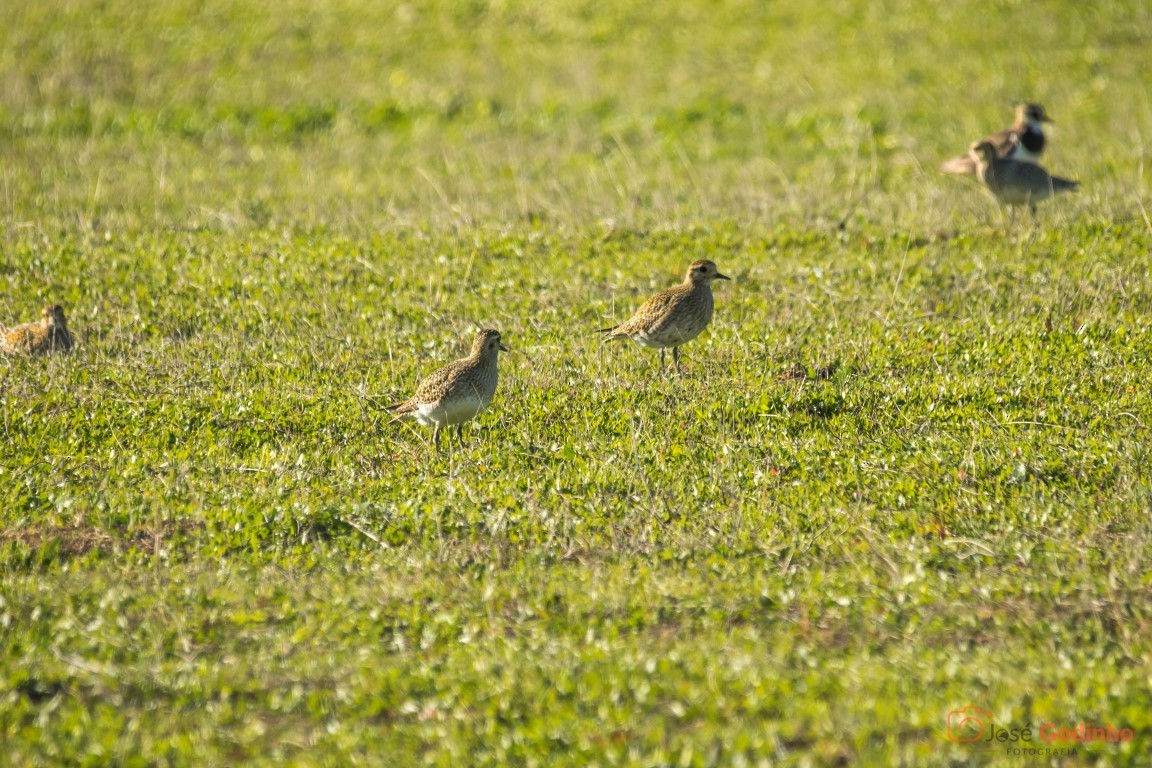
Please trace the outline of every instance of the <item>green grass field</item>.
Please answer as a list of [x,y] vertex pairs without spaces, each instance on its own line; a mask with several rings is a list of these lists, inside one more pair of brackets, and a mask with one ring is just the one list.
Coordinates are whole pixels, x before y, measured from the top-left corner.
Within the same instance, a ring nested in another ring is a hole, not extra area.
[[[63,303],[79,344],[71,356],[0,359],[0,765],[111,765],[1152,765],[1152,359],[1152,232],[1145,165],[1152,156],[1152,9],[1145,3],[688,2],[328,2],[14,0],[0,34],[0,323],[29,322],[47,302]],[[1012,101],[1039,100],[1057,120],[1044,164],[1083,185],[1014,224],[972,180],[940,176],[936,165],[1011,120]],[[450,448],[433,452],[430,429],[392,423],[383,406],[409,394],[422,375],[463,354],[477,325],[500,328],[508,345],[495,402]],[[726,272],[710,331],[685,347],[684,377],[658,376],[655,351],[601,343],[592,330],[619,321],[703,256]],[[1031,741],[958,744],[948,739],[948,713],[973,705],[1007,731],[1032,725]],[[1134,740],[1119,744],[1044,741],[1046,724],[1131,727]]]

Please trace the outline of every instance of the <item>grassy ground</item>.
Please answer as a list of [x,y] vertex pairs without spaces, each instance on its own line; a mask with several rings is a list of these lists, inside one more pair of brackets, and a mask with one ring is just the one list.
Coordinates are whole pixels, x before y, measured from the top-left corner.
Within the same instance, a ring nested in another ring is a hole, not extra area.
[[[1152,224],[1146,211],[1152,14],[1144,4],[683,3],[282,3],[274,13],[234,0],[135,2],[17,3],[0,35],[0,321],[32,320],[43,302],[64,303],[81,345],[69,358],[0,360],[0,740],[12,764],[541,765],[971,764],[1146,765],[1152,726],[1152,494],[1148,349],[1152,343]],[[935,165],[1009,120],[1011,100],[1038,99],[1058,120],[1046,164],[1085,186],[1013,227],[972,182],[938,176]],[[383,409],[433,368],[463,353],[477,324],[500,328],[509,346],[494,407],[440,455],[420,427],[392,424]],[[687,347],[684,378],[658,377],[651,350],[601,345],[590,330],[618,320],[704,255],[726,272],[712,329]],[[948,741],[947,713],[970,704],[1007,729],[1034,726],[1032,740],[983,748]],[[1132,744],[1051,744],[1038,738],[1041,724],[1130,726]],[[1005,748],[1076,750],[1074,754],[1015,754]]]

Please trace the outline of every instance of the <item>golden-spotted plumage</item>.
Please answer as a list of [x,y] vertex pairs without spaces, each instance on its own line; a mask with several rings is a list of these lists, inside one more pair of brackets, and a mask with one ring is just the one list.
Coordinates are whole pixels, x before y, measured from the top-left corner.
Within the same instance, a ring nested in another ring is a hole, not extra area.
[[[986,142],[993,146],[998,158],[1014,160],[1027,163],[1038,163],[1046,143],[1042,125],[1052,121],[1041,104],[1021,103],[1016,105],[1016,119],[1012,126],[989,135],[977,143]],[[975,158],[969,153],[961,157],[950,160],[941,165],[940,170],[946,173],[966,175],[978,175],[978,168]]]
[[7,329],[0,328],[0,351],[12,354],[39,354],[55,351],[70,352],[73,346],[72,337],[66,326],[63,308],[59,304],[43,307],[41,320]]
[[1078,182],[1052,176],[1038,164],[997,157],[995,146],[988,142],[980,142],[972,146],[971,154],[977,166],[977,176],[1000,201],[1010,206],[1028,205],[1035,214],[1036,203],[1062,191],[1075,190]]
[[463,423],[473,418],[489,406],[497,386],[497,363],[499,352],[509,350],[502,344],[499,332],[486,328],[476,335],[469,355],[438,370],[420,382],[415,395],[404,402],[388,407],[401,418],[411,419],[425,425],[434,425],[434,444],[438,449],[441,426],[457,425],[457,437],[462,437]]
[[689,266],[683,282],[679,285],[654,295],[643,304],[630,319],[618,325],[599,330],[606,334],[605,341],[629,338],[647,347],[660,349],[660,366],[664,370],[664,349],[671,347],[676,368],[679,372],[679,346],[695,338],[707,327],[713,315],[714,305],[711,283],[717,279],[730,280],[727,276],[720,274],[715,264],[709,260],[697,260]]

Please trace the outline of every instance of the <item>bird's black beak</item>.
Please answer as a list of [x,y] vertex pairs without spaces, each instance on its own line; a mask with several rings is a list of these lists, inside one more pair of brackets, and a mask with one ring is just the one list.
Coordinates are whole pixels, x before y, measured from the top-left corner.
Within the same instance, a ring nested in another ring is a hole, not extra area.
[[500,350],[506,352],[510,352],[510,349],[502,343],[498,344]]
[[729,280],[731,280],[731,278],[723,274],[717,272],[716,277],[716,279]]

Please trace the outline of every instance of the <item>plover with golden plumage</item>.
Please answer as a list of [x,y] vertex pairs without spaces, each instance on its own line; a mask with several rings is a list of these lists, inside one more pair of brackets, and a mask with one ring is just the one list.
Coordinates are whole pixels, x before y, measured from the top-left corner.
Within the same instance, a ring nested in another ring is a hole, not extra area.
[[[1046,137],[1043,130],[1043,124],[1053,122],[1041,105],[1033,103],[1018,103],[1016,107],[1016,120],[1012,126],[987,136],[980,141],[989,143],[995,148],[997,158],[1008,159],[1029,163],[1038,163],[1046,144]],[[970,153],[961,157],[950,160],[941,165],[940,170],[946,173],[966,175],[977,175],[977,165]]]
[[715,279],[730,280],[720,272],[714,262],[705,259],[692,262],[681,284],[652,296],[624,323],[597,331],[605,334],[605,341],[629,338],[645,347],[660,349],[660,368],[664,370],[664,350],[670,347],[677,372],[680,372],[678,347],[697,337],[711,321],[714,310],[714,300],[711,285]]
[[16,354],[39,354],[55,351],[70,352],[73,346],[73,338],[66,325],[63,309],[59,304],[43,307],[42,318],[38,321],[21,325],[6,329],[0,328],[0,351]]
[[414,420],[421,424],[434,426],[433,443],[438,449],[441,427],[456,425],[458,438],[463,436],[463,423],[475,417],[491,404],[497,385],[497,363],[499,352],[509,350],[501,342],[500,332],[486,328],[475,336],[469,355],[438,370],[420,382],[415,395],[401,403],[389,407],[399,418]]

